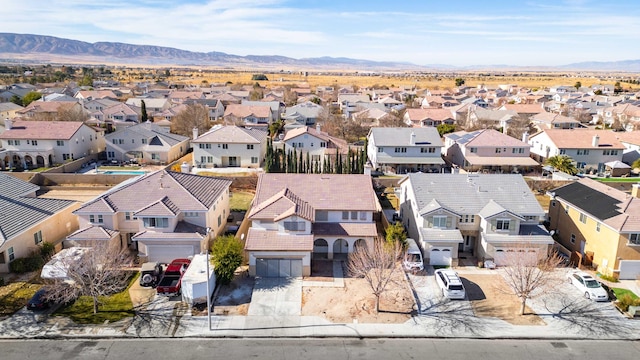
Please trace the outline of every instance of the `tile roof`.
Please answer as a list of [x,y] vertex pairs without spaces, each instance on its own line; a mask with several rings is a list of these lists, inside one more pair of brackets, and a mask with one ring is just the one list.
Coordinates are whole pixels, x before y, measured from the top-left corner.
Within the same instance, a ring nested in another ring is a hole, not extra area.
[[435,108],[410,108],[406,110],[406,114],[412,122],[418,122],[426,120],[442,121],[447,120],[455,120],[451,110],[447,109]]
[[619,141],[627,143],[636,145],[640,145],[640,131],[631,131],[629,132],[616,132],[615,135],[616,137]]
[[580,123],[580,122],[572,118],[559,114],[546,112],[542,112],[535,115],[530,119],[533,121],[539,122],[547,124],[566,123]]
[[119,233],[119,231],[115,230],[108,229],[101,226],[91,226],[86,228],[80,229],[76,231],[70,235],[68,235],[66,239],[71,241],[76,240],[102,240],[106,241],[111,239]]
[[259,229],[249,228],[244,250],[253,251],[313,251],[313,235],[294,235],[279,233],[275,231],[270,231]]
[[430,243],[441,241],[442,242],[456,242],[461,243],[464,241],[460,230],[454,229],[449,230],[447,229],[437,229],[420,227],[419,231],[420,231],[422,238]]
[[213,206],[214,202],[225,192],[231,184],[231,180],[220,178],[194,175],[163,170],[155,172],[135,178],[130,183],[112,190],[95,199],[84,204],[74,213],[83,214],[102,212],[108,213],[119,212],[133,212],[141,210],[154,203],[167,198],[175,207],[170,208],[186,211],[206,210]]
[[298,216],[310,221],[314,221],[314,210],[309,204],[309,203],[297,196],[288,188],[285,188],[280,191],[268,199],[253,206],[248,216],[252,219],[273,219],[273,221],[278,221],[291,216]]
[[[148,139],[158,138],[168,145],[173,146],[188,140],[189,137],[168,132],[162,127],[155,123],[154,123],[148,121],[146,122],[123,128],[115,132],[105,135],[105,140],[110,143],[112,138],[118,138],[122,136],[122,132],[132,132]],[[151,141],[149,141],[150,145]]]
[[493,129],[481,129],[483,130],[471,131],[473,132],[460,131],[444,135],[445,138],[448,138],[457,142],[462,143],[467,147],[529,147],[532,145]]
[[[530,139],[545,133],[559,149],[625,149],[624,145],[618,140],[615,132],[608,130],[580,129],[547,129],[542,132],[534,135]],[[595,135],[598,135],[599,139],[597,146],[593,146],[592,142]]]
[[251,128],[251,129],[235,126],[226,126],[216,125],[207,132],[199,136],[199,137],[192,141],[192,143],[231,143],[254,144],[259,144],[266,140],[268,133],[261,129]]
[[542,104],[536,103],[538,104],[504,104],[503,107],[507,110],[512,110],[520,114],[536,114],[541,113],[546,111],[542,108]]
[[21,180],[9,175],[0,173],[0,247],[6,241],[55,214],[76,203],[76,201],[38,198],[25,195],[34,193],[39,187],[35,185]]
[[235,116],[239,118],[245,118],[250,116],[254,116],[258,118],[267,118],[271,116],[271,107],[268,105],[261,106],[255,105],[229,104],[226,108],[224,114],[225,117],[230,116]]
[[76,132],[84,125],[83,122],[61,121],[27,121],[17,120],[13,122],[11,129],[7,129],[0,135],[0,139],[24,139],[47,140],[70,140]]
[[376,146],[380,147],[389,146],[410,146],[412,134],[415,134],[415,146],[431,145],[437,147],[442,147],[443,145],[440,135],[435,127],[409,128],[375,127],[370,130],[370,135],[373,139]]
[[22,114],[26,114],[31,112],[40,113],[56,113],[60,111],[68,109],[74,106],[80,104],[76,102],[60,101],[32,101],[28,106],[21,110],[18,110],[17,113]]
[[145,217],[160,216],[176,216],[180,210],[167,196],[141,209],[134,212],[135,216]]
[[328,236],[351,237],[376,237],[378,234],[375,223],[327,223],[317,222],[313,224],[313,234],[316,236]]

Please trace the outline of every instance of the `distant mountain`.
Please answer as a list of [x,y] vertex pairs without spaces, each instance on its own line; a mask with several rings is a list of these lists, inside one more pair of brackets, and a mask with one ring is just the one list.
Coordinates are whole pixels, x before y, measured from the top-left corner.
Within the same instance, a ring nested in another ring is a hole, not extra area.
[[328,57],[297,59],[275,55],[271,56],[253,55],[241,56],[217,52],[201,53],[160,46],[139,45],[111,42],[101,42],[91,43],[80,41],[40,35],[5,33],[0,33],[0,58],[11,59],[15,58],[24,59],[26,55],[31,55],[38,60],[53,62],[74,60],[78,62],[87,61],[101,63],[142,64],[155,65],[208,65],[228,67],[270,67],[289,66],[301,68],[308,67],[320,68],[347,69],[357,68],[362,69],[420,69],[425,68],[413,64],[397,62],[381,62],[357,59]]
[[640,72],[640,60],[625,60],[623,61],[599,62],[583,62],[570,64],[562,66],[562,68],[576,70],[606,71],[634,72]]

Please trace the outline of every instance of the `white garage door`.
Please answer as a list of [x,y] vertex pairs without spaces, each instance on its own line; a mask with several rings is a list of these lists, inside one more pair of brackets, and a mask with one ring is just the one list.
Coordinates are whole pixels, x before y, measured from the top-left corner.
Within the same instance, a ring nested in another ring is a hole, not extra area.
[[452,257],[452,247],[434,247],[430,249],[429,264],[437,266],[450,266]]
[[194,245],[147,245],[148,261],[153,262],[170,263],[172,260],[180,258],[186,258],[195,255]]
[[302,277],[302,259],[272,259],[258,258],[256,261],[256,275],[263,277]]
[[494,259],[495,264],[499,266],[505,266],[514,261],[519,263],[526,264],[534,265],[537,263],[538,255],[537,249],[533,248],[529,249],[520,249],[500,248],[496,248],[496,251]]
[[640,277],[640,260],[621,260],[619,266],[620,271],[619,275],[619,279],[624,280],[636,280],[639,275]]

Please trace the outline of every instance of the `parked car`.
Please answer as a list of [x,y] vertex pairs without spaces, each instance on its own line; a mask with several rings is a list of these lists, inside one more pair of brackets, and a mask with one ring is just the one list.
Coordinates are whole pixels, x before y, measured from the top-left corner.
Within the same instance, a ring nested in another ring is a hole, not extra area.
[[162,265],[156,262],[149,262],[142,264],[141,269],[140,281],[140,285],[144,287],[155,287],[159,282],[163,272]]
[[586,299],[589,299],[597,301],[609,301],[609,295],[607,291],[602,287],[601,283],[594,278],[590,274],[580,271],[576,271],[568,273],[568,281],[581,291]]
[[28,302],[27,305],[27,309],[34,311],[35,310],[44,310],[50,308],[51,302],[46,296],[47,291],[46,287],[42,287],[42,288],[38,290]]
[[190,264],[191,260],[187,259],[174,259],[167,267],[161,279],[156,288],[158,295],[172,296],[181,295],[181,283],[182,277]]
[[406,271],[422,271],[424,268],[423,260],[421,251],[414,239],[407,238],[407,251],[405,254],[403,262],[403,266]]
[[456,272],[450,269],[437,269],[435,273],[436,282],[442,291],[443,296],[450,299],[464,299],[466,295],[465,289],[462,282],[460,278]]

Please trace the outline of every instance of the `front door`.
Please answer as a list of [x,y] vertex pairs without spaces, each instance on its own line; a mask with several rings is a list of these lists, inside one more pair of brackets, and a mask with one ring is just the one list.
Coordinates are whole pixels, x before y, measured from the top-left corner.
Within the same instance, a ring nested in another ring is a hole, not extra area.
[[238,164],[237,157],[233,156],[235,157],[229,157],[229,167],[238,167]]

